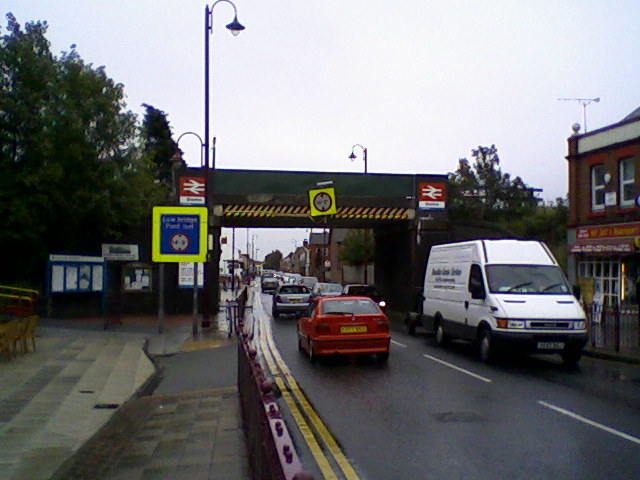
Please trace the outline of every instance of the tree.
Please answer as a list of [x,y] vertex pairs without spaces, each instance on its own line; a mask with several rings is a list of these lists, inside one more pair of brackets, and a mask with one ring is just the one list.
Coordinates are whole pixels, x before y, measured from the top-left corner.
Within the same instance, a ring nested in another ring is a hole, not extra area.
[[266,255],[265,260],[263,265],[263,269],[280,270],[280,265],[283,255],[279,250],[276,250]]
[[[339,260],[348,265],[356,266],[360,265],[369,264],[373,262],[374,242],[373,236],[370,231],[365,237],[365,229],[351,229],[347,233],[340,248],[338,256]],[[366,248],[365,245],[365,239],[366,237]]]
[[178,145],[173,139],[166,113],[147,104],[142,104],[146,109],[145,115],[142,126],[142,135],[144,143],[144,153],[148,160],[155,166],[157,174],[157,178],[162,185],[168,189],[172,186],[173,181],[172,174],[172,160],[178,149]]
[[464,218],[475,218],[490,219],[520,216],[532,212],[535,208],[538,202],[535,196],[535,190],[527,186],[520,177],[512,179],[510,174],[502,172],[499,165],[500,161],[496,146],[492,144],[491,148],[480,146],[472,151],[473,165],[465,158],[459,160],[459,166],[456,172],[449,174],[448,202],[451,212],[457,216]]
[[0,234],[0,251],[3,257],[0,279],[3,283],[28,283],[35,286],[42,280],[46,258],[49,253],[95,254],[103,240],[117,241],[129,230],[135,228],[162,194],[154,184],[155,170],[141,155],[135,114],[125,109],[123,86],[108,78],[104,68],[85,64],[73,46],[59,57],[52,55],[46,36],[47,22],[28,22],[23,31],[13,15],[8,13],[8,33],[0,38],[0,212],[4,224]]

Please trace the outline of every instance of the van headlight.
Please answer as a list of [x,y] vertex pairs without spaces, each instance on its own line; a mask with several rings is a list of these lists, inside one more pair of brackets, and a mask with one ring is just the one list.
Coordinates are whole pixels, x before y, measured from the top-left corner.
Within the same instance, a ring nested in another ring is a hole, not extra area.
[[584,321],[574,321],[573,324],[574,329],[579,330],[584,330],[586,327],[586,322]]
[[524,329],[526,325],[524,320],[516,320],[501,318],[496,318],[498,328],[520,329]]

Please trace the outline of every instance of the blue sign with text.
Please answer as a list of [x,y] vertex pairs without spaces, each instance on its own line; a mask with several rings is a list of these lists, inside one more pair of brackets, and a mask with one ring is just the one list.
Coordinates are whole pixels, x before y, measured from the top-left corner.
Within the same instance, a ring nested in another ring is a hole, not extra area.
[[200,251],[200,215],[178,214],[162,214],[160,217],[160,253],[172,255],[197,255]]

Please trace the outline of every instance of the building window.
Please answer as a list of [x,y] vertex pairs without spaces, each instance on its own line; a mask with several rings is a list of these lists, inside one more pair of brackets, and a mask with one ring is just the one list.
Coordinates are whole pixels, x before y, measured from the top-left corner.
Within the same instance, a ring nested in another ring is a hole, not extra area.
[[619,161],[619,179],[620,183],[619,188],[620,202],[620,206],[633,206],[635,197],[635,185],[634,158],[626,158]]
[[593,211],[602,210],[605,206],[605,182],[604,177],[605,173],[603,165],[596,165],[591,168],[591,206]]
[[602,292],[603,304],[609,306],[620,303],[620,259],[615,258],[591,257],[587,257],[579,261],[578,266],[578,273],[580,278],[585,279],[592,279],[594,283],[594,291],[598,291]]

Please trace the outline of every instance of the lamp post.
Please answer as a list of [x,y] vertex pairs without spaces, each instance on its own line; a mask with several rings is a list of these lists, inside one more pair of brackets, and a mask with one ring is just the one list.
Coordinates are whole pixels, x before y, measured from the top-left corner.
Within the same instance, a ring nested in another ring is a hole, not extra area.
[[[364,270],[364,283],[368,285],[368,279],[367,242],[368,233],[365,225],[364,234],[363,258]],[[357,157],[353,150],[357,147],[361,148],[363,153],[364,167],[364,175],[367,175],[367,148],[366,148],[360,144],[356,144],[352,146],[352,151],[349,157],[353,162]]]
[[[193,262],[193,309],[192,332],[195,336],[197,333],[198,301],[198,292],[199,284],[198,280],[199,274],[199,267],[198,262]],[[179,142],[186,135],[193,135],[200,141],[200,166],[202,169],[205,149],[205,145],[201,137],[197,133],[189,131],[181,134],[176,141],[176,145],[178,149],[177,153],[180,155]],[[175,189],[175,177],[172,182]],[[207,326],[203,320],[203,327]],[[162,275],[164,275],[163,271]],[[206,186],[206,179],[205,184]]]
[[[240,24],[237,19],[237,8],[231,0],[217,0],[210,6],[206,4],[205,16],[204,75],[204,162],[205,188],[205,205],[209,210],[209,192],[214,190],[215,178],[215,153],[212,157],[211,168],[214,172],[214,177],[209,185],[209,133],[210,121],[209,117],[210,101],[209,89],[210,83],[209,78],[210,72],[209,68],[210,60],[210,43],[209,38],[213,31],[213,10],[217,4],[224,2],[230,4],[234,11],[234,21],[225,26],[236,37],[245,27]],[[209,280],[213,280],[216,293],[219,289],[219,240],[220,234],[219,227],[215,226],[213,240],[213,259],[208,259],[205,265],[204,286],[205,297],[203,304],[203,316],[202,327],[210,327],[209,319],[210,301]],[[209,272],[213,273],[213,279],[209,278]],[[215,269],[211,269],[211,263],[215,264]],[[218,299],[216,294],[216,308]]]

